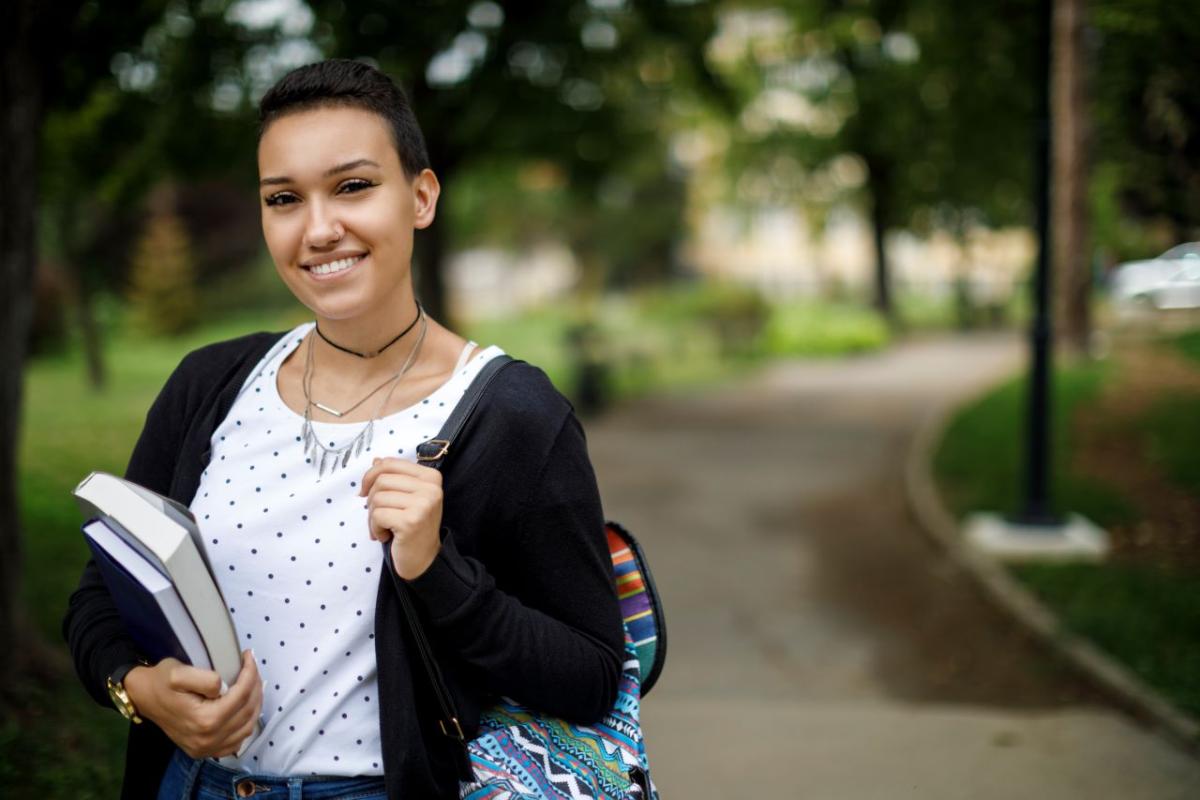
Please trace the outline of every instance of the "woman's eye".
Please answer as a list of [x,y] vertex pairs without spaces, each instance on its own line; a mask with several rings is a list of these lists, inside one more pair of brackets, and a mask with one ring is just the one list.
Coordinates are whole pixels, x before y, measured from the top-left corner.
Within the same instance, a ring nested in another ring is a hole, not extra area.
[[338,188],[338,193],[354,193],[377,185],[369,181],[362,179],[351,179],[342,183]]
[[281,192],[268,196],[265,200],[265,204],[270,207],[287,205],[296,202],[296,198],[293,194],[285,192]]

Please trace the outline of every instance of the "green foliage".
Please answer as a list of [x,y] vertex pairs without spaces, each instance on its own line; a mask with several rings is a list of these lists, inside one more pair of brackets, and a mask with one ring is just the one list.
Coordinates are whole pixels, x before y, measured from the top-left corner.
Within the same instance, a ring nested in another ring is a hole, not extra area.
[[[959,517],[976,510],[1017,512],[1022,499],[1026,434],[1025,429],[1026,380],[1024,376],[1006,383],[961,409],[951,420],[933,458],[934,473],[949,507]],[[1086,364],[1057,369],[1053,388],[1052,495],[1055,511],[1081,513],[1102,526],[1131,519],[1134,511],[1117,489],[1074,474],[1069,467],[1072,448],[1070,423],[1075,411],[1095,397],[1110,374],[1108,365]]]
[[136,319],[146,331],[156,334],[177,335],[190,329],[197,320],[199,311],[194,268],[188,237],[178,217],[171,210],[162,210],[151,217],[134,255],[129,300]]
[[1060,614],[1067,628],[1089,639],[1129,667],[1135,674],[1162,692],[1187,713],[1200,714],[1200,641],[1194,633],[1200,629],[1200,576],[1194,572],[1160,566],[1119,564],[1081,565],[1026,565],[1013,568],[1014,573]]
[[1200,223],[1200,85],[1194,78],[1200,71],[1200,31],[1195,24],[1195,4],[1170,0],[1098,0],[1087,5],[1098,46],[1093,80],[1096,176],[1114,189],[1124,215],[1140,222],[1166,221],[1172,244],[1194,237]]
[[[548,235],[567,242],[580,257],[590,289],[637,285],[662,278],[674,269],[671,254],[682,227],[684,193],[679,176],[671,171],[666,148],[680,118],[676,110],[721,93],[705,62],[704,49],[715,26],[714,4],[572,3],[560,13],[547,14],[533,4],[456,2],[407,4],[321,0],[310,4],[317,18],[315,41],[327,56],[354,57],[369,54],[404,86],[425,130],[432,165],[447,186],[448,224],[431,232],[458,246],[477,240],[482,229],[499,234],[500,242],[525,241]],[[461,182],[468,186],[456,197]]]

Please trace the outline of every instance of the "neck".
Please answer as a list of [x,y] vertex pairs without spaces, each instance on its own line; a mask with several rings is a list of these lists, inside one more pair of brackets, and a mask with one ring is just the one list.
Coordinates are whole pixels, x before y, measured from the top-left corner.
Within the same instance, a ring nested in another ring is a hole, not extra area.
[[364,359],[376,358],[389,349],[407,335],[418,323],[423,317],[422,310],[417,306],[411,322],[398,333],[381,346],[373,350],[359,351],[342,345],[328,337],[321,329],[319,323],[315,324],[315,330],[318,336],[328,345],[341,352]]
[[[316,319],[321,334],[311,333],[311,346],[319,363],[334,372],[352,380],[392,372],[404,361],[419,335],[423,323],[419,322],[416,301],[410,298],[409,303],[397,307],[406,309],[399,313],[391,309],[387,315],[377,315],[373,322],[360,317],[350,320]],[[366,358],[356,354],[374,353],[381,350],[376,356]]]

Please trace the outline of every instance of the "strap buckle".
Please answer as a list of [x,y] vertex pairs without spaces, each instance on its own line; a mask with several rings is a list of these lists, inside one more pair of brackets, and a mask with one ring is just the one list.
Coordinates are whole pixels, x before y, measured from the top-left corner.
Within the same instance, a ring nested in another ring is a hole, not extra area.
[[[448,452],[450,444],[449,440],[439,439],[431,439],[420,444],[417,449],[417,461],[421,462],[438,461],[445,457]],[[432,455],[421,451],[425,450],[427,445],[434,445],[439,446],[437,452]]]
[[448,737],[456,739],[461,742],[465,742],[466,738],[457,717],[449,717],[449,724],[453,726],[453,731],[449,727],[446,720],[440,719],[438,721],[442,734]]

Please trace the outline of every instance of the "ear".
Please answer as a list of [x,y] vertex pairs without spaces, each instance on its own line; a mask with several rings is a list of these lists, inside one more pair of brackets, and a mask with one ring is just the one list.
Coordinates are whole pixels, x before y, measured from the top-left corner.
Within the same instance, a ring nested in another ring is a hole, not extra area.
[[414,229],[425,229],[433,223],[436,213],[437,202],[440,195],[440,184],[432,169],[425,168],[412,182],[412,189],[414,201]]

